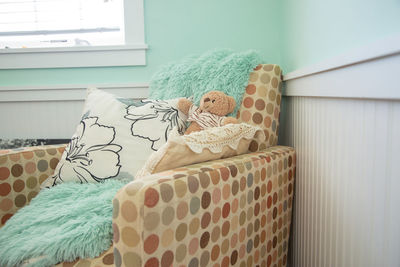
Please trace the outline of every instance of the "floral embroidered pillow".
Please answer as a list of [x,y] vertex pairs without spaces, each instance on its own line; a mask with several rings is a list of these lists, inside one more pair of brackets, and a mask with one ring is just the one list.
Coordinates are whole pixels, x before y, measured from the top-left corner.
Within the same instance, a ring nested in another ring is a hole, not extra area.
[[176,126],[181,133],[185,128],[186,116],[177,109],[177,103],[179,99],[167,100],[134,100],[118,97],[95,88],[90,88],[86,99],[82,118],[70,142],[67,146],[55,170],[54,175],[48,178],[41,186],[50,187],[66,181],[78,181],[82,183],[99,182],[109,179],[133,179],[134,174],[142,167],[151,153],[158,150],[166,141],[171,130]]

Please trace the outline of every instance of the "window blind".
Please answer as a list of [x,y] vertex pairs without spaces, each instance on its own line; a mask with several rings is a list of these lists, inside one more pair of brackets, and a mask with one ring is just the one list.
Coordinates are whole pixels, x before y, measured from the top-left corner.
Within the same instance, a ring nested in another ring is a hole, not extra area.
[[[94,40],[104,40],[123,35],[123,0],[0,0],[0,46],[3,42],[3,48],[10,44],[25,46],[29,47],[33,43],[49,43],[59,41],[68,42],[73,39],[82,39],[89,43]],[[100,34],[102,36],[96,39],[96,34]]]

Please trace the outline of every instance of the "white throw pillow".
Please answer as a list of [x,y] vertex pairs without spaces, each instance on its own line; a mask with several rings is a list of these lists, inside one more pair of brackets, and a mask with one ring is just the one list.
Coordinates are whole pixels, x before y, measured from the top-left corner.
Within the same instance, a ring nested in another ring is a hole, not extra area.
[[90,88],[86,99],[82,118],[70,142],[67,146],[55,170],[54,175],[48,178],[41,186],[50,187],[65,181],[98,182],[111,178],[132,179],[134,175],[143,165],[150,154],[166,143],[169,132],[175,127],[184,132],[186,116],[176,108],[179,99],[167,100],[134,100],[118,97],[95,88]]

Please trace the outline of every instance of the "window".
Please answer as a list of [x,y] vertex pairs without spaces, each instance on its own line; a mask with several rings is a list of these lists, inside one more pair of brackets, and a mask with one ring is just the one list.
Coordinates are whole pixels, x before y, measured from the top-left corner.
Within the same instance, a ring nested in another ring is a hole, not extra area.
[[143,0],[0,0],[0,68],[29,68],[107,66],[145,65],[145,51],[147,47],[144,43]]
[[0,48],[6,49],[11,48],[57,47],[91,45],[117,45],[124,44],[123,19],[123,4],[122,0],[0,0]]

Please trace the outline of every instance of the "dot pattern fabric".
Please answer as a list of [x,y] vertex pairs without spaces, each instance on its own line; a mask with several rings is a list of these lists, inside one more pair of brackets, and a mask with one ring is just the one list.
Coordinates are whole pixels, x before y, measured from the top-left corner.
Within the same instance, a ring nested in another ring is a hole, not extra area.
[[55,267],[92,267],[115,266],[114,263],[114,256],[113,251],[114,249],[112,245],[108,250],[102,253],[99,257],[91,259],[78,259],[72,262],[66,262],[55,265]]
[[65,145],[56,145],[52,146],[41,146],[17,149],[9,150],[0,150],[0,226],[3,226],[8,219],[20,208],[28,204],[32,198],[36,196],[40,189],[40,184],[44,182],[54,171],[65,148]]
[[296,155],[292,148],[275,146],[262,151],[221,160],[207,162],[156,174],[142,180],[133,181],[119,191],[114,199],[113,227],[114,231],[114,262],[116,266],[202,266],[286,266],[290,227]]
[[258,142],[254,140],[250,145],[250,151],[255,152],[277,144],[278,140],[279,121],[281,98],[281,89],[282,83],[281,74],[281,70],[278,65],[268,64],[259,64],[250,75],[249,80],[242,102],[241,106],[237,114],[238,121],[255,125],[263,128],[265,135],[265,142]]
[[[60,263],[56,267],[141,266],[149,267],[162,266],[218,267],[229,266],[286,266],[291,217],[296,156],[293,148],[276,146],[279,126],[279,111],[281,100],[281,71],[278,65],[257,65],[251,75],[237,117],[239,121],[259,126],[263,129],[266,136],[265,142],[251,142],[250,149],[254,153],[213,161],[205,162],[155,174],[144,179],[131,182],[119,191],[113,201],[113,217],[114,243],[110,248],[95,259],[78,259],[73,262]],[[63,145],[0,151],[0,217],[2,225],[21,207],[27,204],[38,192],[41,184],[54,170],[65,148]]]

